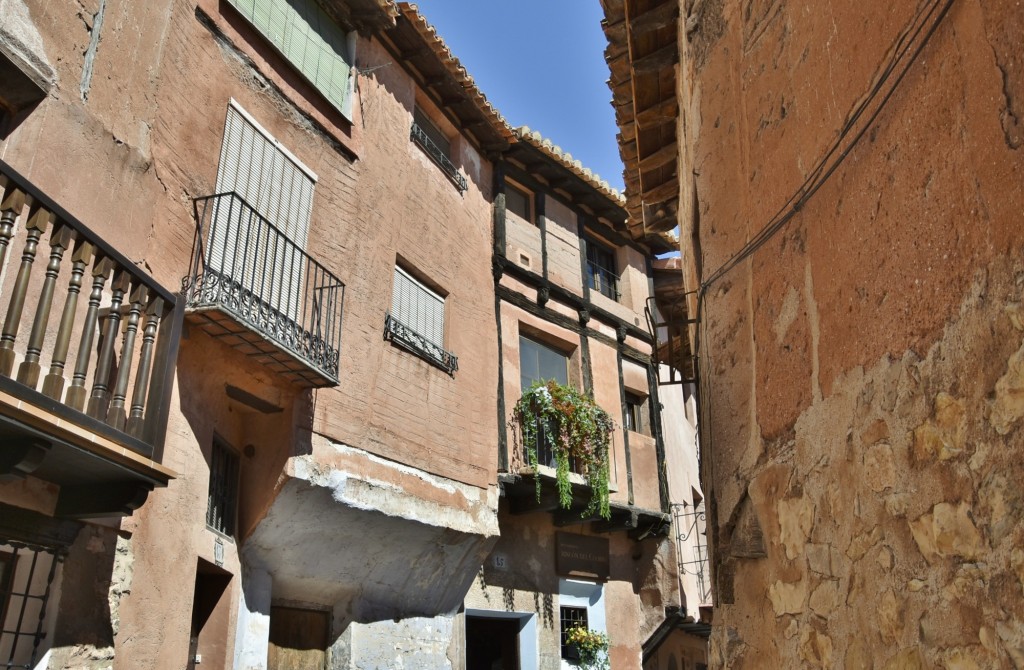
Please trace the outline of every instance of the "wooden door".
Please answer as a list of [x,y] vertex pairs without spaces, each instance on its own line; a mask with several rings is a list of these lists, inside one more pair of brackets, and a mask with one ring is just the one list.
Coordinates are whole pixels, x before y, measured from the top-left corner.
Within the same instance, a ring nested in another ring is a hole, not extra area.
[[326,662],[326,653],[329,631],[329,612],[285,607],[271,607],[268,655],[268,670],[324,670]]

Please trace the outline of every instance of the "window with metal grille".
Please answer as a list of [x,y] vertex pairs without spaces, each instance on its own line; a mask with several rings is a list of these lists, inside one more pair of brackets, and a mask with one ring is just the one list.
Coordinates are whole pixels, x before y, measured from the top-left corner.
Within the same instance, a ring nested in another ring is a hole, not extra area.
[[0,667],[6,670],[35,668],[37,662],[49,647],[45,631],[47,622],[49,598],[57,569],[64,557],[52,548],[0,540],[0,638]]
[[217,193],[236,193],[246,205],[228,200],[218,204],[213,216],[206,257],[210,269],[239,284],[245,294],[254,296],[264,305],[293,320],[298,317],[303,287],[306,247],[312,209],[314,187],[317,177],[233,100],[228,107],[217,177]]
[[219,439],[215,438],[211,452],[210,473],[208,492],[208,504],[206,522],[209,527],[230,537],[235,531],[235,526],[238,486],[239,458],[233,450]]
[[518,216],[524,220],[533,223],[532,210],[533,195],[526,190],[512,183],[505,181],[506,209],[507,211]]
[[650,435],[649,426],[649,422],[645,420],[645,410],[647,406],[647,398],[628,392],[626,394],[626,428],[631,431],[646,435]]
[[414,109],[414,123],[425,133],[427,137],[441,152],[445,156],[450,158],[451,154],[451,144],[449,139],[440,129],[419,107]]
[[612,250],[588,237],[585,242],[586,248],[588,275],[587,280],[590,288],[613,300],[619,300],[619,277],[616,273],[615,255]]
[[444,173],[462,192],[468,188],[468,182],[451,160],[452,154],[451,142],[448,137],[418,106],[413,112],[413,122],[410,132],[410,138],[441,168]]
[[228,0],[298,72],[347,118],[351,118],[352,90],[351,64],[354,60],[355,41],[324,12],[317,0]]
[[586,607],[564,606],[560,606],[560,628],[561,658],[569,660],[579,660],[578,650],[574,646],[567,644],[567,637],[570,630],[577,627],[588,628],[588,615]]
[[396,265],[394,269],[392,304],[385,323],[385,337],[404,348],[451,373],[457,370],[457,357],[444,349],[445,311],[445,298],[415,278],[407,271]]

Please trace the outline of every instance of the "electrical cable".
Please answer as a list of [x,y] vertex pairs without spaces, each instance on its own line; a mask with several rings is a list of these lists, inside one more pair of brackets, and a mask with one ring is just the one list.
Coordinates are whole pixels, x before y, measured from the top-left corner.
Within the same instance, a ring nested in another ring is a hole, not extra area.
[[[934,33],[952,5],[954,0],[934,0],[920,8],[906,29],[898,36],[891,50],[893,57],[882,70],[875,84],[864,98],[850,113],[837,138],[811,171],[800,186],[763,228],[701,283],[699,291],[703,293],[737,265],[755,252],[793,218],[831,176],[852,151],[875,121]],[[861,117],[874,101],[909,51],[938,8],[939,12],[931,23],[929,29],[874,110],[849,143],[829,165],[829,160],[833,157],[856,126]]]
[[[697,323],[693,354],[698,414],[697,438],[700,479],[704,481],[704,462],[711,470],[715,462],[709,458],[714,440],[714,430],[711,418],[712,375],[713,363],[710,350],[705,353],[703,343],[707,341],[709,329],[707,295],[708,289],[744,260],[757,251],[801,211],[803,207],[833,175],[872,126],[948,13],[955,0],[936,0],[922,4],[905,29],[898,34],[890,50],[891,57],[864,98],[851,110],[836,139],[794,193],[753,237],[702,282],[697,289]],[[895,79],[864,123],[844,148],[843,144],[892,76],[899,69]],[[709,515],[714,518],[714,498],[712,494],[706,503]],[[716,523],[709,529],[717,542]],[[705,267],[705,253],[701,250],[701,267]],[[929,26],[919,42],[917,37]],[[713,473],[709,471],[707,476],[714,481]],[[909,52],[909,59],[899,68]]]

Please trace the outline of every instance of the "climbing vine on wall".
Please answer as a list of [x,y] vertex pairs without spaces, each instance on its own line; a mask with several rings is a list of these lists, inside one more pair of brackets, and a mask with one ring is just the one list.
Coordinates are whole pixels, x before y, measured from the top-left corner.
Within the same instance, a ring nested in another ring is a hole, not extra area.
[[552,381],[536,383],[525,392],[514,408],[511,426],[522,439],[528,463],[534,469],[538,502],[541,494],[541,479],[536,474],[539,463],[538,454],[545,445],[549,448],[555,460],[556,482],[561,507],[568,510],[572,505],[572,492],[570,474],[574,469],[584,476],[591,490],[591,498],[583,514],[583,518],[597,514],[606,519],[610,518],[608,493],[609,475],[608,459],[610,438],[614,423],[608,413],[598,406],[592,397],[569,386],[564,386]]

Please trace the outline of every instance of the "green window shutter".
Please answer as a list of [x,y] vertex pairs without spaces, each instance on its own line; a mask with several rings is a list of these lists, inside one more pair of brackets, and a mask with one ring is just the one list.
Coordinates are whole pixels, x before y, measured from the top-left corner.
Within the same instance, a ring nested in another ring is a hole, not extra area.
[[302,75],[333,105],[347,117],[351,117],[351,65],[348,53],[348,41],[346,33],[330,19],[315,0],[228,0],[282,55]]

